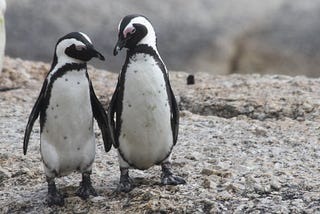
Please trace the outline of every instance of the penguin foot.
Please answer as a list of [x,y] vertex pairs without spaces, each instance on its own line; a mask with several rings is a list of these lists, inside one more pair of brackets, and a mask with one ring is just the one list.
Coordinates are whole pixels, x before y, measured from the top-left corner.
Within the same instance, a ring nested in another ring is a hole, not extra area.
[[125,178],[120,178],[120,182],[118,186],[116,191],[119,192],[123,192],[127,193],[131,191],[133,188],[134,190],[134,187],[133,180],[129,177]]
[[172,172],[171,171],[171,163],[167,162],[165,163],[163,163],[162,166],[161,183],[164,185],[173,185],[186,184],[186,182],[183,178],[178,176],[174,176]]
[[93,187],[91,183],[90,174],[91,173],[83,173],[82,176],[82,182],[80,182],[80,186],[76,193],[76,195],[83,199],[85,199],[89,198],[90,195],[94,196],[98,196],[98,195]]
[[133,181],[129,176],[129,172],[128,168],[120,168],[121,173],[120,180],[119,184],[116,191],[119,192],[123,192],[127,193],[131,191],[131,190],[135,188],[134,187]]
[[67,194],[65,193],[63,194],[58,191],[55,184],[54,179],[55,178],[51,178],[47,177],[48,187],[48,192],[47,201],[49,206],[57,205],[59,206],[63,206],[64,204],[64,200],[67,196]]
[[54,191],[52,191],[48,192],[48,196],[47,201],[49,206],[57,205],[60,206],[64,206],[64,200],[67,196],[67,194],[63,194],[56,190]]
[[186,184],[186,182],[182,177],[171,175],[166,175],[162,174],[161,179],[161,183],[164,185],[173,185]]
[[90,195],[94,196],[98,196],[98,195],[95,190],[90,183],[90,185],[84,185],[82,181],[80,184],[80,186],[78,190],[77,189],[76,195],[83,199],[85,199],[89,198]]

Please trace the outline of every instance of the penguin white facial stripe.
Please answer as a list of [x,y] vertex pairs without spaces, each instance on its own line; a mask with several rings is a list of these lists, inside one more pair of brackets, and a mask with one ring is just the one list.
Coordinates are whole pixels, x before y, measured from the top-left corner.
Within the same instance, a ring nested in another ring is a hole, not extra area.
[[58,44],[56,49],[56,53],[58,56],[65,55],[64,53],[65,49],[74,44],[76,46],[87,46],[84,43],[76,39],[72,38],[73,39],[67,39],[63,40]]
[[80,62],[79,60],[72,58],[66,55],[65,52],[66,48],[70,47],[71,45],[80,46],[87,46],[84,43],[78,40],[71,38],[73,39],[66,39],[62,41],[57,45],[56,50],[56,55],[59,56],[58,59],[58,63],[64,64],[72,62]]
[[123,20],[122,18],[118,25],[118,29],[117,27],[119,33],[121,25],[121,24]]
[[82,42],[76,39],[72,38],[73,39],[67,39],[63,40],[57,45],[56,50],[56,55],[59,56],[58,59],[57,64],[53,70],[50,73],[48,77],[50,79],[53,74],[63,66],[68,63],[81,63],[81,61],[70,57],[65,54],[65,49],[74,44],[77,47],[86,47],[86,45]]
[[91,39],[84,33],[80,32],[79,32],[91,45],[92,43]]
[[144,25],[147,29],[147,34],[142,40],[137,43],[137,45],[142,44],[146,44],[152,47],[157,53],[156,40],[156,35],[153,27],[149,21],[144,17],[140,16],[133,18],[126,26],[123,31],[124,36],[125,34],[125,32],[128,27],[129,29],[134,26],[132,25],[135,24],[139,24]]
[[133,26],[133,24],[141,24],[145,26],[146,26],[147,30],[148,28],[148,32],[150,31],[154,31],[153,26],[151,24],[145,17],[139,16],[140,17],[136,17],[131,20],[127,26]]

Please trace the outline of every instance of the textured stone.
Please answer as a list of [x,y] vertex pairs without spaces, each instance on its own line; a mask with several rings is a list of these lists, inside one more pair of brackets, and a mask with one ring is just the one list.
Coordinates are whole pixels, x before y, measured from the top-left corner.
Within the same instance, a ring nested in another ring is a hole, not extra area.
[[[46,202],[47,188],[39,151],[39,125],[37,121],[31,135],[27,156],[22,155],[22,142],[25,126],[32,107],[40,90],[43,79],[49,67],[48,64],[6,58],[3,72],[0,76],[0,85],[14,88],[0,93],[0,179],[3,177],[0,187],[0,213],[168,213],[201,213],[205,212],[228,213],[304,213],[319,213],[320,172],[318,169],[320,162],[319,128],[320,80],[303,77],[292,77],[277,75],[238,75],[218,76],[201,73],[196,74],[196,84],[186,85],[187,72],[171,72],[170,77],[174,91],[180,99],[179,104],[182,109],[180,121],[179,139],[173,151],[173,171],[187,180],[187,184],[179,186],[160,186],[160,167],[153,167],[146,171],[132,170],[130,174],[137,186],[132,192],[125,194],[114,193],[119,177],[117,153],[113,148],[107,155],[104,151],[100,132],[95,124],[95,131],[97,138],[97,152],[92,175],[92,183],[99,195],[84,201],[75,195],[81,178],[78,172],[56,180],[58,188],[69,195],[65,207],[47,207]],[[98,97],[106,107],[113,92],[117,78],[116,74],[101,70],[89,66],[89,74]]]

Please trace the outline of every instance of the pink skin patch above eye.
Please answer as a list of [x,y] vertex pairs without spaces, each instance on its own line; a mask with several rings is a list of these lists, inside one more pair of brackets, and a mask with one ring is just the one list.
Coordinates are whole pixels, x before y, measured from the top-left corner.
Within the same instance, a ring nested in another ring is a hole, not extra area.
[[85,45],[76,45],[75,47],[77,51],[80,51],[87,48],[86,47]]
[[126,30],[123,31],[123,35],[125,39],[126,38],[128,33],[132,34],[137,30],[132,26],[130,26],[124,29]]

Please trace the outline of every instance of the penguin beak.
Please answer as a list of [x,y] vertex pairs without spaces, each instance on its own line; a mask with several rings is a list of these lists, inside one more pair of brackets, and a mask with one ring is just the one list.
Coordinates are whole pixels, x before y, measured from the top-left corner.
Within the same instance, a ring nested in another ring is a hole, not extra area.
[[92,46],[91,48],[89,45],[88,50],[89,54],[93,57],[95,57],[103,61],[105,60],[105,57]]
[[124,39],[119,38],[114,48],[113,55],[115,56],[117,55],[119,51],[121,51],[123,47],[125,47],[126,44],[128,39],[122,38]]

